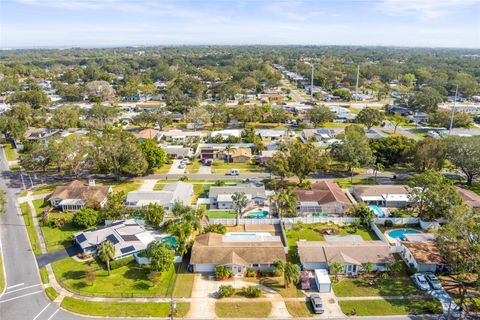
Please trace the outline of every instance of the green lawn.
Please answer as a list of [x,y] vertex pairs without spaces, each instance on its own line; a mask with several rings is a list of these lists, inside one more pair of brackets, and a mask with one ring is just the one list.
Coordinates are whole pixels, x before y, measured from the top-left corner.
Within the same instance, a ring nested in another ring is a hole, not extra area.
[[412,295],[422,294],[414,285],[410,278],[405,274],[398,274],[400,275],[391,276],[386,279],[377,278],[375,281],[375,285],[371,286],[369,278],[361,278],[343,279],[338,282],[331,284],[336,295],[340,297],[369,296],[389,296]]
[[201,165],[199,159],[195,158],[186,166],[185,173],[197,173]]
[[285,288],[283,275],[280,277],[262,277],[258,279],[256,278],[245,278],[246,281],[251,282],[258,283],[268,287],[273,290],[279,293],[283,297],[291,298],[292,297],[303,297],[305,296],[303,292],[297,289],[297,286],[291,285],[287,288]]
[[37,199],[32,201],[33,205],[34,205],[36,214],[39,215],[43,212],[44,208],[48,205],[45,201],[45,199]]
[[332,122],[329,122],[322,124],[322,127],[327,128],[344,128],[349,125],[351,124],[349,123],[340,123]]
[[196,203],[199,197],[203,198],[207,198],[209,189],[212,185],[210,184],[194,184],[193,187],[194,194],[191,200],[191,203]]
[[71,220],[74,214],[70,212],[54,212],[56,213],[51,213],[49,218],[52,222],[55,218],[64,217],[66,222],[62,228],[51,226],[41,226],[42,232],[46,241],[47,249],[49,252],[68,247],[72,245],[73,241],[73,234],[74,234],[85,229],[76,226],[71,223]]
[[40,277],[43,284],[45,284],[49,283],[49,279],[47,269],[46,271],[46,267],[43,267],[39,269]]
[[59,295],[57,291],[52,287],[49,287],[45,289],[45,292],[48,298],[52,301],[54,301],[58,296]]
[[436,299],[415,299],[413,300],[359,300],[339,301],[339,304],[343,312],[348,315],[352,313],[354,309],[357,316],[371,316],[394,315],[419,314],[442,314],[442,308],[440,302]]
[[135,191],[139,189],[142,185],[143,181],[139,179],[134,179],[132,180],[131,180],[119,182],[108,180],[104,181],[100,181],[96,184],[101,185],[108,185],[112,186],[112,190],[115,192],[119,192],[123,191],[126,194],[131,191]]
[[[165,318],[170,316],[171,310],[171,304],[166,302],[161,303],[153,302],[148,302],[144,303],[140,302],[95,302],[80,300],[69,297],[65,297],[61,304],[61,307],[75,313],[94,316],[109,317],[158,317]],[[177,307],[176,317],[184,317],[188,312],[190,304],[184,302],[176,303]]]
[[223,318],[264,318],[268,317],[271,311],[272,307],[271,302],[215,302],[215,311],[218,317]]
[[297,318],[312,317],[313,315],[311,304],[309,301],[285,301],[285,304],[288,311],[292,317]]
[[195,274],[186,270],[186,263],[182,263],[179,268],[177,275],[175,286],[173,293],[173,298],[190,298],[192,293],[193,286]]
[[170,169],[172,164],[170,163],[171,164],[166,164],[164,165],[160,168],[158,168],[154,169],[154,174],[168,174],[168,173]]
[[0,256],[0,293],[4,291],[3,290],[5,286],[5,278],[3,266],[3,263],[1,255]]
[[212,173],[229,173],[231,169],[239,169],[241,174],[242,173],[247,173],[264,172],[264,169],[260,166],[248,163],[228,163],[223,161],[217,160],[215,160],[212,165]]
[[29,237],[32,248],[35,254],[41,254],[41,251],[38,238],[33,224],[33,219],[31,215],[30,210],[27,203],[21,203],[20,206],[26,227],[27,232]]
[[234,211],[230,210],[206,210],[205,213],[210,219],[221,218],[228,218],[232,219],[236,218],[236,214]]
[[[169,271],[162,274],[160,281],[156,284],[152,283],[148,278],[149,271],[148,267],[143,267],[135,263],[134,261],[127,265],[111,271],[110,277],[106,270],[94,260],[86,262],[77,262],[70,258],[55,262],[52,265],[56,278],[63,287],[72,292],[87,295],[96,296],[119,297],[169,297],[172,291],[175,278],[175,269],[172,267]],[[88,282],[85,278],[85,272],[89,267],[96,270],[96,278],[93,284]]]
[[5,155],[7,159],[7,161],[13,161],[17,160],[17,154],[16,150],[14,150],[11,144],[5,144],[4,143],[3,148],[5,152]]
[[343,178],[335,179],[335,182],[342,188],[349,188],[353,185],[372,185],[377,184],[374,178],[356,178],[354,177],[353,179],[347,178]]

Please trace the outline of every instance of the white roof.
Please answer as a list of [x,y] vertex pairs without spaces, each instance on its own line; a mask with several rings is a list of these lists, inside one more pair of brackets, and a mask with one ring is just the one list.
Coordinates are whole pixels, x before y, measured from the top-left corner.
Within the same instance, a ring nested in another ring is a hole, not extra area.
[[382,197],[387,201],[409,201],[409,195],[407,194],[382,194]]
[[[232,202],[232,195],[234,194],[219,194],[217,197],[217,201],[220,202]],[[251,194],[246,194],[247,199],[250,200],[251,200],[252,196]]]
[[227,130],[213,131],[211,132],[210,136],[213,137],[214,137],[220,134],[221,136],[225,137],[232,136],[237,137],[241,137],[242,130],[238,129],[225,129]]
[[325,284],[330,284],[331,282],[330,278],[326,269],[315,269],[314,272],[315,272],[315,276],[318,281],[318,283]]

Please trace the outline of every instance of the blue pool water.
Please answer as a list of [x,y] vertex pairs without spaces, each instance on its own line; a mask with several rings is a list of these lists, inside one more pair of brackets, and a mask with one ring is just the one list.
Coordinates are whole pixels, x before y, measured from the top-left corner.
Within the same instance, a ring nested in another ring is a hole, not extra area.
[[368,207],[373,210],[376,216],[380,218],[385,217],[385,213],[383,212],[381,208],[375,205],[369,205]]
[[265,210],[261,210],[263,211],[260,211],[252,213],[248,213],[245,217],[249,219],[260,219],[264,218],[269,215],[269,212]]
[[408,234],[417,234],[421,233],[420,231],[412,229],[398,229],[387,232],[387,233],[389,237],[397,239],[403,239],[406,237],[403,235]]
[[178,241],[174,238],[176,237],[168,236],[166,237],[161,239],[161,242],[167,246],[172,248],[177,246]]

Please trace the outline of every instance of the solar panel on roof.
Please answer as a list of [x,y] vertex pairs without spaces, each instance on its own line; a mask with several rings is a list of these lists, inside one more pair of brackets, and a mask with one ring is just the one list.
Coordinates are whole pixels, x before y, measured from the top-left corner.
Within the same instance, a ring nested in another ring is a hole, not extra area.
[[123,253],[121,254],[125,254],[131,252],[135,250],[135,247],[133,246],[127,246],[129,247],[122,248],[119,250]]
[[115,236],[114,234],[111,234],[107,236],[106,239],[107,240],[111,241],[114,245],[118,243],[119,243],[119,241]]
[[87,240],[84,234],[82,233],[83,234],[79,234],[76,238],[79,243],[82,243]]
[[121,238],[125,241],[138,241],[139,239],[134,235],[121,235]]

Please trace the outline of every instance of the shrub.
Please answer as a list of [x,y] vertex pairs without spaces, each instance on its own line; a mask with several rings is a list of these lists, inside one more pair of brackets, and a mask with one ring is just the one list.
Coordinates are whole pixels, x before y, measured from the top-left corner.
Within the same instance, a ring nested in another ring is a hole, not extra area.
[[262,290],[261,289],[254,286],[243,287],[242,291],[245,295],[245,296],[253,298],[258,297],[262,294]]
[[384,226],[387,227],[391,227],[393,226],[393,222],[391,220],[387,220],[384,222]]
[[254,270],[250,268],[247,268],[247,269],[245,273],[245,277],[256,277],[257,275],[257,271]]
[[406,271],[409,276],[410,276],[418,272],[418,270],[414,267],[410,267],[406,269],[408,270]]
[[223,186],[225,185],[225,181],[221,180],[217,180],[214,182],[214,186]]
[[271,276],[274,277],[278,277],[282,275],[283,271],[283,270],[276,267],[274,267],[271,272]]
[[89,208],[83,208],[74,214],[72,221],[76,226],[82,227],[86,228],[91,227],[97,224],[99,218],[99,214],[96,210]]
[[226,228],[224,225],[220,224],[214,224],[206,226],[203,230],[204,233],[212,232],[221,234],[225,234],[226,232]]
[[215,277],[219,280],[223,280],[231,278],[234,276],[232,271],[228,268],[224,266],[216,266],[214,270]]
[[114,260],[110,262],[110,266],[111,270],[117,269],[127,265],[134,261],[134,257],[132,256],[130,256],[128,257],[116,260]]
[[185,175],[183,176],[178,180],[185,182],[186,181],[188,181],[188,177]]
[[234,295],[236,293],[236,289],[231,285],[220,285],[218,293],[219,297],[230,297]]
[[311,189],[312,186],[311,181],[307,180],[305,180],[300,183],[298,183],[298,187],[301,189],[307,190]]

